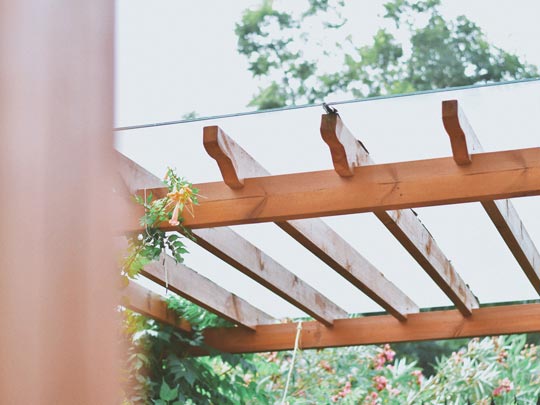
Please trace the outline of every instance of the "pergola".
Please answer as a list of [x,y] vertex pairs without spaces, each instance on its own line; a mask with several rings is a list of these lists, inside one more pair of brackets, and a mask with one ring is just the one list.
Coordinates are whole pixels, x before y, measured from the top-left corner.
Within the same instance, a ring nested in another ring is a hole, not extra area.
[[[192,230],[197,244],[309,315],[315,320],[303,323],[300,347],[304,349],[532,332],[540,332],[540,303],[529,303],[482,306],[412,208],[474,202],[480,203],[536,292],[540,294],[540,255],[510,199],[540,194],[540,147],[485,153],[457,99],[442,101],[441,119],[449,139],[449,157],[382,164],[375,164],[364,145],[347,127],[338,113],[329,108],[321,118],[320,133],[328,148],[334,170],[281,174],[274,177],[244,149],[217,125],[205,126],[201,138],[207,153],[217,164],[222,177],[219,181],[194,185],[204,197],[192,216],[186,214],[185,225]],[[237,325],[230,328],[209,328],[204,331],[205,343],[212,348],[231,353],[257,352],[293,349],[297,330],[296,322],[280,322],[255,306],[169,256],[146,266],[142,275]],[[330,216],[372,212],[450,300],[455,308],[424,311],[346,240],[319,218]],[[333,270],[385,310],[386,314],[355,316],[349,313],[229,227],[263,222],[274,223]],[[163,297],[132,282],[124,292],[127,307],[188,332],[190,326],[169,311]],[[135,162],[119,154],[120,172],[130,193],[152,192],[157,198],[167,193],[160,180]],[[141,212],[133,204],[125,203],[131,217],[121,229],[125,232],[138,232]],[[159,226],[166,231],[175,231],[167,222]]]
[[[336,170],[270,176],[216,128],[206,130],[208,148],[220,164],[225,181],[197,185],[206,197],[186,224],[193,228],[199,244],[316,319],[303,325],[301,348],[540,331],[540,303],[481,307],[426,230],[408,210],[417,207],[480,200],[537,293],[540,260],[537,251],[507,198],[540,194],[540,147],[477,154],[471,131],[449,103],[444,117],[453,146],[453,157],[378,165],[370,164],[367,153],[353,139],[337,116],[324,117],[323,135],[330,144]],[[59,0],[53,2],[3,1],[0,10],[0,187],[4,191],[0,213],[0,288],[0,403],[110,404],[119,400],[118,331],[118,270],[113,237],[120,232],[137,231],[139,211],[125,198],[110,198],[117,167],[113,150],[114,94],[114,1],[78,2]],[[344,240],[316,218],[321,216],[373,211],[458,308],[424,313]],[[235,352],[287,349],[292,347],[295,324],[279,323],[249,303],[181,265],[165,259],[170,289],[238,324],[236,328],[205,330],[206,342],[217,349]],[[263,221],[275,222],[341,276],[387,310],[390,314],[349,318],[346,312],[226,226]],[[160,296],[132,283],[124,293],[123,304],[187,331],[190,326],[170,314]],[[125,182],[131,191],[162,186],[158,180],[133,163],[121,157]],[[158,264],[145,268],[146,275],[163,284],[165,269]],[[518,120],[514,130],[524,130]]]

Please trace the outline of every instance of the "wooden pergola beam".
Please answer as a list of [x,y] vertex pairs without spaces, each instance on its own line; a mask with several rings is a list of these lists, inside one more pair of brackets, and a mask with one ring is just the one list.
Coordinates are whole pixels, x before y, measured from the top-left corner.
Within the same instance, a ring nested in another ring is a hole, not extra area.
[[169,309],[167,303],[162,296],[151,291],[134,282],[130,282],[122,291],[122,297],[121,302],[122,306],[141,314],[177,328],[182,331],[187,332],[192,332],[190,323],[186,320],[180,317],[173,311]]
[[[281,297],[324,324],[331,325],[334,319],[347,317],[347,313],[323,295],[281,265],[231,229],[223,227],[223,228],[193,230],[196,243]],[[128,188],[133,191],[135,187],[162,187],[163,183],[155,176],[123,155],[119,154],[120,171]],[[136,212],[132,218],[137,218]],[[169,230],[177,230],[177,227]]]
[[[439,247],[434,239],[415,213],[411,210],[400,210],[396,211],[374,211],[377,217],[452,301],[464,316],[470,316],[473,308],[478,308],[479,304],[476,298]],[[322,114],[321,121],[321,134],[323,139],[329,146],[335,170],[341,177],[351,177],[354,173],[354,168],[359,166],[375,164],[368,152],[363,145],[350,131],[343,122],[338,114]]]
[[[366,259],[324,222],[319,219],[307,219],[284,222],[276,222],[278,226],[318,257],[351,283],[362,291],[390,313],[400,320],[405,320],[408,313],[419,312],[418,306],[391,282]],[[216,160],[226,184],[233,189],[239,189],[243,187],[244,178],[263,176],[269,176],[269,172],[221,129],[217,126],[204,127],[203,134],[203,142],[206,150]]]
[[235,324],[254,330],[256,325],[276,323],[275,319],[261,310],[253,306],[241,298],[221,287],[183,264],[179,263],[169,255],[162,255],[160,260],[148,264],[142,269],[141,274],[162,286],[219,316]]
[[[540,254],[527,231],[511,201],[507,200],[498,200],[494,201],[482,201],[482,205],[505,242],[537,292],[540,294]],[[445,129],[450,138],[454,159],[458,165],[468,165],[472,163],[471,152],[483,152],[483,148],[472,127],[469,123],[465,114],[460,107],[457,100],[447,100],[442,102],[442,116]]]
[[[306,218],[401,209],[540,195],[540,147],[532,148],[477,154],[468,166],[457,166],[452,158],[442,158],[365,166],[354,168],[355,176],[348,178],[336,176],[334,170],[289,174],[245,179],[243,188],[234,191],[222,182],[194,184],[206,198],[201,200],[201,204],[195,207],[195,217],[187,217],[184,224],[192,229],[265,222],[272,222]],[[141,226],[132,222],[126,224],[123,231],[137,231]],[[151,190],[157,196],[162,196],[168,191],[164,188]],[[160,229],[172,229],[168,223],[162,223]]]
[[[327,328],[316,322],[303,322],[300,343],[300,349],[318,349],[334,347],[447,339],[521,333],[529,333],[540,332],[540,303],[485,307],[474,309],[471,317],[465,317],[457,310],[423,312],[409,315],[407,322],[400,322],[390,315],[382,315],[336,320],[332,328]],[[205,343],[209,346],[224,352],[239,353],[293,350],[297,328],[297,323],[285,323],[258,327],[255,333],[235,328],[213,328],[204,330]],[[205,354],[200,352],[193,354]]]
[[338,306],[318,291],[289,271],[279,263],[245,239],[231,229],[226,227],[220,228],[201,229],[194,231],[198,244],[221,259],[256,281],[276,294],[327,326],[331,326],[336,318],[347,318],[347,312]]

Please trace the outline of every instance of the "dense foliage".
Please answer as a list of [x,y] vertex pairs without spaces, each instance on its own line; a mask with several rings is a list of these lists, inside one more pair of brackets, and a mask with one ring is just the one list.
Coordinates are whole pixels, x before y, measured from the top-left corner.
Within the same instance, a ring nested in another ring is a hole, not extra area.
[[191,322],[193,329],[192,333],[181,332],[170,326],[161,324],[129,311],[124,312],[125,326],[125,336],[128,349],[125,361],[125,394],[125,404],[144,404],[169,405],[192,404],[217,404],[268,403],[264,391],[258,390],[256,383],[247,384],[243,377],[248,373],[255,376],[257,372],[250,356],[218,354],[208,357],[185,357],[188,348],[203,347],[201,330],[208,326],[227,326],[227,322],[187,301],[170,297],[169,306]]
[[441,14],[440,7],[441,0],[392,0],[384,5],[384,26],[376,32],[370,45],[358,46],[354,36],[355,30],[343,14],[345,6],[342,0],[312,0],[301,2],[306,5],[303,10],[287,11],[293,8],[290,2],[263,0],[258,8],[246,10],[236,28],[239,52],[248,58],[249,69],[255,78],[259,79],[262,86],[250,104],[260,109],[281,107],[286,105],[318,102],[328,96],[351,97],[366,97],[534,77],[538,76],[537,68],[527,64],[514,55],[489,43],[480,27],[464,15],[451,20]]
[[[400,357],[390,345],[337,348],[333,349],[300,351],[296,359],[287,401],[292,404],[417,404],[421,403],[440,404],[535,404],[540,394],[540,348],[528,343],[525,335],[470,340],[459,349],[437,359],[432,376],[428,375],[413,361]],[[187,301],[171,297],[168,302],[175,311],[194,325],[194,333],[188,334],[130,312],[125,312],[126,336],[129,346],[126,362],[126,403],[135,404],[272,404],[281,401],[292,356],[291,352],[276,352],[241,356],[215,353],[207,357],[186,357],[189,347],[202,347],[201,329],[211,326],[227,326],[226,322]]]

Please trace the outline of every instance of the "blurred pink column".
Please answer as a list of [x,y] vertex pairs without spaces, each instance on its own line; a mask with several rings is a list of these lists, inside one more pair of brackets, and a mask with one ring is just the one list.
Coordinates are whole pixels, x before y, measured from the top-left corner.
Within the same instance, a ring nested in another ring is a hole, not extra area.
[[116,218],[110,196],[113,168],[113,82],[114,0],[75,1],[71,0],[0,0],[0,392],[0,404],[114,404],[120,402],[117,354],[118,330],[115,284],[115,257],[111,247],[112,227]]

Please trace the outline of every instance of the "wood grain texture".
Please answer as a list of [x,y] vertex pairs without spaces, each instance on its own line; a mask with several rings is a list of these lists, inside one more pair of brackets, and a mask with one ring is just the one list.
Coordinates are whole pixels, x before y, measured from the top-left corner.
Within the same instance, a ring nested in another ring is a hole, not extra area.
[[181,331],[188,332],[192,331],[190,323],[186,320],[180,317],[173,311],[169,309],[166,301],[162,296],[151,291],[134,282],[130,282],[126,287],[121,290],[122,297],[121,302],[122,306],[141,314],[161,322],[175,327]]
[[[538,195],[540,194],[540,147],[497,152],[477,154],[469,166],[457,166],[452,158],[443,158],[366,166],[355,168],[355,176],[348,178],[336,176],[334,170],[291,174],[245,179],[243,189],[233,190],[222,182],[194,184],[206,198],[195,209],[195,217],[186,218],[185,225],[193,229],[264,222],[272,222],[317,217],[450,204]],[[140,229],[137,224],[126,224],[125,231]],[[164,195],[166,189],[152,189],[154,195]],[[159,226],[164,229],[170,228],[166,222]]]
[[[193,230],[196,243],[261,284],[270,290],[302,310],[311,316],[327,325],[331,325],[334,319],[346,317],[346,312],[285,268],[280,264],[235,232],[228,228],[207,229]],[[127,162],[125,157],[118,160],[121,165],[129,163],[128,168],[121,171],[129,188],[133,187],[131,180],[139,182],[143,179],[147,179],[147,184],[152,185],[156,182],[157,178],[134,162]]]
[[[318,349],[334,347],[405,342],[524,333],[540,332],[540,304],[520,304],[513,305],[486,307],[475,309],[470,317],[465,317],[457,310],[433,311],[409,315],[407,322],[400,322],[388,315],[382,315],[336,320],[332,328],[327,328],[317,322],[303,322],[300,343],[300,349]],[[285,350],[292,350],[294,346],[297,323],[285,323],[258,327],[256,333],[251,333],[237,329],[227,328],[205,329],[205,343],[212,347],[225,352],[236,353],[261,352]],[[192,352],[199,355],[203,352]]]
[[474,152],[478,153],[482,151],[478,139],[458,103],[458,100],[446,100],[442,102],[442,118],[444,127],[450,139],[452,151],[455,162],[459,165],[465,165],[471,163],[471,154]]
[[160,260],[148,264],[142,269],[141,274],[162,286],[200,306],[217,315],[231,322],[250,329],[254,329],[256,325],[274,323],[275,319],[261,310],[253,306],[241,298],[223,288],[185,265],[178,263],[170,255],[163,255]]
[[281,297],[327,326],[332,325],[335,319],[347,317],[347,312],[338,306],[318,291],[289,271],[276,261],[229,228],[209,228],[194,231],[198,244],[240,271]]
[[[354,175],[354,167],[371,164],[368,153],[360,142],[354,136],[350,136],[350,133],[343,123],[338,114],[322,114],[320,130],[323,139],[329,147],[335,171],[342,177],[349,177]],[[361,149],[363,151],[357,154],[357,149]]]
[[[391,282],[366,259],[321,219],[309,219],[275,223],[282,229],[356,287],[400,320],[405,320],[408,313],[418,312],[418,306]],[[211,143],[212,147],[210,154],[217,162],[226,184],[233,188],[235,183],[230,184],[230,179],[265,176],[271,174],[218,126],[204,127],[204,141],[206,149]]]
[[[505,242],[537,292],[540,294],[540,254],[520,218],[511,201],[507,200],[498,200],[494,201],[482,201],[482,205]],[[459,165],[462,157],[473,152],[481,152],[485,151],[457,100],[448,100],[442,102],[443,120],[445,128],[451,140],[454,158]],[[456,149],[461,157],[456,159]]]
[[[470,316],[473,308],[478,308],[479,304],[475,296],[459,275],[442,251],[432,236],[415,213],[411,210],[398,210],[396,211],[374,211],[377,217],[428,274],[465,316]],[[351,167],[375,164],[363,144],[359,142],[337,114],[324,114],[321,118],[321,134],[323,138],[328,143],[327,139],[333,139],[333,145],[340,144],[347,152],[347,158]],[[331,152],[335,167],[335,161],[342,155],[335,155],[335,149],[331,148]]]
[[217,126],[210,126],[203,129],[203,141],[204,147],[208,154],[216,160],[223,177],[225,183],[230,187],[234,189],[243,188],[243,178],[260,176],[259,171],[253,164],[254,159],[219,127]]

